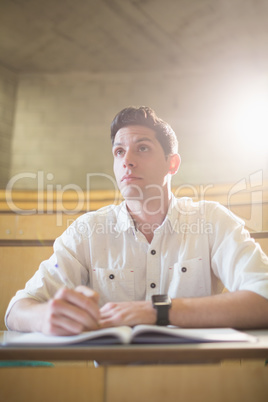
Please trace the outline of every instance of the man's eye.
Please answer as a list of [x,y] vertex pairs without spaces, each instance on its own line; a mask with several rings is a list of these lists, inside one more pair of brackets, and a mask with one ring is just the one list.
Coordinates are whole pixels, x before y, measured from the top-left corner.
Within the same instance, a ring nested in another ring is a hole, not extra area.
[[144,152],[148,151],[149,149],[149,147],[145,145],[141,145],[139,148],[139,151]]
[[123,149],[116,149],[114,153],[116,157],[117,156],[122,156],[124,153]]

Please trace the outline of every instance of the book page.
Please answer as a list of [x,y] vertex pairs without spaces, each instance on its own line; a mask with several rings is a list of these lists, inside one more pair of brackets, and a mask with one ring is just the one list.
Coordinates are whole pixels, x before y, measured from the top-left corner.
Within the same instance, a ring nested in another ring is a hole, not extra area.
[[[132,329],[126,326],[116,327],[103,329],[92,331],[84,332],[78,335],[62,336],[53,336],[45,335],[41,333],[34,332],[30,333],[23,333],[11,331],[5,333],[4,340],[2,345],[47,345],[64,345],[82,343],[91,340],[98,340],[102,343],[108,344],[117,343],[123,343],[125,344],[130,342],[131,335]],[[103,339],[103,342],[100,341]]]
[[257,338],[242,332],[228,328],[189,329],[174,327],[172,326],[164,327],[153,325],[138,325],[133,328],[127,326],[115,327],[85,332],[78,335],[70,336],[50,336],[39,333],[23,333],[12,331],[5,332],[1,345],[45,345],[56,346],[72,344],[86,344],[91,345],[110,344],[127,344],[131,343],[150,344],[188,343],[201,342],[256,342]]
[[147,343],[155,343],[157,340],[162,343],[172,343],[172,337],[174,343],[203,342],[257,342],[256,338],[245,333],[229,328],[196,328],[190,329],[168,326],[143,325],[139,325],[134,327],[132,335],[133,342],[135,342],[142,337],[143,341]]

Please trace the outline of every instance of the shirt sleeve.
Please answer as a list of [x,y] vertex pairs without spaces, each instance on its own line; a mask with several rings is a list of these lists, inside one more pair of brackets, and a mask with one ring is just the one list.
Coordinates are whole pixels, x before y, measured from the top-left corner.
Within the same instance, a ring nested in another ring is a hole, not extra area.
[[[45,302],[52,298],[59,289],[65,285],[63,277],[67,277],[74,287],[81,285],[89,285],[89,272],[88,267],[89,261],[87,257],[89,252],[84,249],[88,246],[87,237],[80,233],[77,229],[77,224],[70,226],[60,237],[55,240],[53,247],[53,253],[51,257],[40,264],[39,268],[30,280],[26,284],[24,289],[17,291],[16,295],[11,300],[8,306],[5,316],[5,322],[7,327],[7,317],[13,305],[20,299],[29,298],[36,300],[39,302]],[[62,271],[64,275],[61,274]]]
[[211,214],[211,220],[213,223],[213,232],[210,237],[211,257],[211,266],[216,276],[220,278],[224,285],[229,291],[246,290],[252,291],[268,299],[268,257],[262,250],[260,246],[255,240],[251,238],[249,233],[246,229],[243,221],[221,205],[217,205],[213,210]]

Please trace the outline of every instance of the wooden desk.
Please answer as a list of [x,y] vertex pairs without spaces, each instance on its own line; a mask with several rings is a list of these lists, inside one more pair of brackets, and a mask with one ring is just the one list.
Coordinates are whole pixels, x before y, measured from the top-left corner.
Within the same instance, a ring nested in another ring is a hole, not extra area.
[[45,368],[12,368],[0,369],[0,400],[4,402],[16,402],[20,401],[35,402],[52,402],[56,401],[73,402],[166,402],[267,402],[268,388],[268,368],[254,367],[222,367],[218,365],[184,365],[108,366],[96,368],[65,367]]
[[[98,402],[139,402],[146,401],[161,402],[165,401],[172,402],[184,401],[199,402],[267,402],[268,388],[268,368],[264,363],[268,356],[268,330],[263,331],[247,331],[260,339],[258,343],[222,343],[177,345],[105,346],[77,347],[73,346],[60,348],[0,347],[0,360],[32,360],[63,360],[62,366],[44,368],[40,367],[33,367],[0,368],[0,401],[16,402],[21,399],[30,402],[46,402],[50,401],[79,402],[85,401]],[[113,363],[95,368],[91,366],[64,366],[64,360],[93,360]],[[248,365],[226,364],[209,364],[209,362],[223,359],[252,359],[253,363]],[[263,359],[262,367],[254,365],[254,359]],[[0,341],[6,333],[1,331],[0,336]],[[139,362],[144,364],[140,364],[123,364]],[[143,362],[149,362],[154,363],[149,365]],[[160,362],[165,362],[165,364],[156,364]]]
[[[78,346],[73,345],[58,347],[36,347],[0,346],[0,360],[71,360],[95,360],[99,362],[107,362],[111,364],[142,363],[204,363],[224,360],[229,359],[268,359],[268,330],[245,331],[257,337],[259,341],[255,343],[247,342],[204,343],[194,344],[166,345],[146,345]],[[0,331],[0,343],[3,342],[3,338],[13,334],[6,331]]]

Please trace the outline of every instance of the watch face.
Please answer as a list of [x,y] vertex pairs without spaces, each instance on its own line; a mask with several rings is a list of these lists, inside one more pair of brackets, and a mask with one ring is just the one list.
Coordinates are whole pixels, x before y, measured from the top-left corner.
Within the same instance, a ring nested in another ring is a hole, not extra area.
[[152,298],[153,304],[156,305],[166,305],[171,303],[171,300],[169,296],[167,295],[153,295]]

